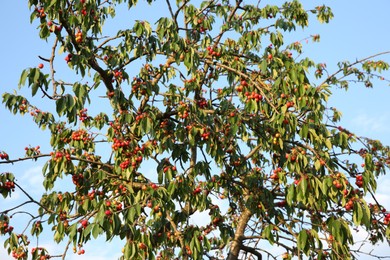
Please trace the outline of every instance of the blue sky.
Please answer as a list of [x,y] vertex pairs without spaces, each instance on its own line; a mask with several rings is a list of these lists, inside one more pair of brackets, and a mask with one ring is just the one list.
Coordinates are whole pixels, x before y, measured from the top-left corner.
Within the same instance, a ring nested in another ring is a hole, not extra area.
[[[325,62],[331,72],[338,61],[347,60],[353,61],[377,53],[390,50],[390,35],[388,31],[390,2],[386,0],[327,1],[305,0],[304,4],[308,9],[317,5],[324,4],[331,6],[336,17],[328,24],[320,24],[314,21],[308,30],[296,32],[288,37],[293,41],[300,40],[312,34],[321,34],[321,43],[304,43],[304,56],[308,56],[318,62]],[[50,52],[50,46],[39,40],[35,26],[29,23],[29,12],[26,1],[4,1],[0,18],[0,31],[2,38],[0,45],[1,65],[0,92],[11,92],[16,89],[21,71],[27,67],[35,67],[40,62],[38,55],[47,56]],[[333,89],[334,94],[329,102],[329,106],[334,106],[343,112],[343,118],[340,125],[359,135],[382,140],[386,144],[390,144],[390,111],[389,106],[390,88],[387,81],[378,81],[373,89],[367,89],[361,85],[356,86],[352,85],[348,92],[341,90]],[[1,104],[0,109],[0,150],[6,150],[12,158],[23,156],[24,147],[40,145],[43,151],[49,151],[47,134],[36,128],[29,116],[12,116]],[[19,179],[24,181],[27,188],[37,195],[40,190],[40,170],[44,161],[20,163],[14,166],[6,165],[0,165],[0,172],[13,171]],[[75,259],[117,259],[118,252],[110,249],[118,245],[96,243],[86,247],[86,255]],[[390,177],[383,177],[379,183],[378,198],[390,209],[390,193],[387,188],[390,184]],[[389,246],[383,245],[377,251],[382,254],[390,255]],[[4,255],[4,250],[1,244],[0,249],[0,259],[11,259]],[[9,203],[0,198],[0,210]],[[285,1],[267,1],[263,0],[262,3],[280,3]],[[50,238],[40,240],[45,244],[50,245]],[[28,95],[30,91],[22,88],[21,93]],[[381,57],[390,63],[390,55]],[[111,23],[109,29],[115,29],[115,24]],[[390,73],[386,72],[384,76],[390,79]],[[74,255],[70,253],[69,259],[73,259]],[[51,248],[57,248],[52,243]],[[16,195],[13,200],[18,200]],[[362,259],[369,259],[362,256]],[[160,14],[150,14],[156,16]]]

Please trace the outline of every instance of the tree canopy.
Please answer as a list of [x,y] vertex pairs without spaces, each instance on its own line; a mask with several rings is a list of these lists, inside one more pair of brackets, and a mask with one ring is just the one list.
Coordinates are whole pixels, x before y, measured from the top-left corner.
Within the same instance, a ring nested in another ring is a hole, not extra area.
[[[31,89],[31,97],[8,92],[2,95],[2,103],[14,114],[30,116],[39,128],[50,133],[51,151],[41,151],[40,147],[26,147],[24,158],[6,154],[6,147],[0,154],[0,164],[9,165],[9,171],[0,174],[0,192],[6,200],[19,188],[26,197],[26,202],[0,211],[0,234],[6,238],[4,246],[15,259],[46,259],[57,257],[64,259],[72,250],[80,255],[84,253],[83,245],[98,237],[123,240],[122,259],[249,259],[276,258],[269,247],[264,247],[262,241],[285,249],[282,259],[350,259],[355,258],[353,229],[358,227],[367,231],[371,244],[390,239],[390,215],[375,197],[378,176],[385,173],[390,163],[390,149],[377,140],[363,137],[337,125],[342,114],[335,108],[326,106],[333,88],[347,88],[351,81],[373,88],[373,79],[381,78],[380,72],[389,68],[388,63],[376,59],[377,55],[352,62],[340,62],[336,71],[328,71],[326,65],[304,56],[302,42],[285,42],[285,36],[300,28],[306,28],[312,16],[322,23],[328,23],[334,15],[328,6],[319,6],[309,9],[298,1],[287,1],[279,6],[255,1],[251,4],[226,0],[193,1],[185,0],[147,1],[151,8],[165,8],[155,20],[131,20],[131,13],[142,12],[136,0],[50,0],[28,0],[32,22],[38,22],[39,38],[53,44],[41,57],[42,63],[21,73],[19,86]],[[46,192],[38,198],[31,196],[12,172],[13,167],[23,160],[45,161],[42,173]],[[37,239],[44,229],[51,230],[55,242],[69,241],[62,254],[54,256],[43,247],[30,247],[29,241]],[[104,22],[115,22],[115,11],[127,9],[131,26],[112,32],[105,30]],[[31,217],[24,230],[13,230],[12,221],[22,214],[27,214]],[[42,101],[32,102],[38,94],[55,109],[41,110]],[[36,204],[36,211],[22,212],[26,204]],[[205,211],[209,217],[201,223],[196,218]],[[61,63],[69,66],[66,73],[57,70]],[[367,203],[367,196],[372,196],[376,203]],[[310,40],[319,41],[319,35],[311,35]]]

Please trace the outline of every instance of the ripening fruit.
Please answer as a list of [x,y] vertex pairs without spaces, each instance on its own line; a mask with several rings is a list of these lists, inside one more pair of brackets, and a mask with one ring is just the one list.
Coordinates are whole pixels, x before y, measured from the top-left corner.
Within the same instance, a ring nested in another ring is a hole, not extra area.
[[85,219],[81,221],[81,224],[84,228],[87,227],[88,223],[89,222]]
[[144,250],[148,247],[143,243],[141,241],[138,245],[139,249]]
[[83,33],[80,31],[75,34],[75,39],[77,43],[81,43],[83,40]]
[[236,88],[237,93],[238,92],[242,92],[243,90],[243,86],[242,85],[238,85]]
[[38,68],[41,69],[45,66],[41,63],[39,65],[38,63]]

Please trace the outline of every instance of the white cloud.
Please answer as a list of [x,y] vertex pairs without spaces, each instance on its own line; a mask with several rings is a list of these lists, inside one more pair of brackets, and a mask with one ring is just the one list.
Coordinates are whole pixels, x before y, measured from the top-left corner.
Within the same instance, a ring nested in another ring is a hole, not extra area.
[[367,114],[363,112],[359,115],[353,118],[352,117],[351,123],[352,121],[352,126],[358,130],[368,133],[374,132],[379,133],[389,132],[390,130],[389,124],[390,120],[389,116],[387,115],[379,115],[374,117]]
[[22,185],[28,189],[28,192],[30,192],[34,194],[43,194],[45,190],[44,189],[42,184],[44,179],[43,177],[42,170],[42,166],[38,165],[40,166],[35,166],[27,170],[22,176],[20,182],[21,180]]
[[[14,258],[13,258],[7,254],[6,250],[2,247],[0,247],[0,259],[5,260],[14,260]],[[4,241],[0,240],[1,244],[3,244],[3,242]]]

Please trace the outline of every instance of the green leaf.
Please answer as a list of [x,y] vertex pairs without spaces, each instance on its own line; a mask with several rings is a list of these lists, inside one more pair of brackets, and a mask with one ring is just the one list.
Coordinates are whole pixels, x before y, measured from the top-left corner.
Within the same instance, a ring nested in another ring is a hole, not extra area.
[[18,86],[20,89],[24,84],[25,86],[25,82],[29,73],[29,70],[25,69],[22,73],[19,81]]
[[287,204],[291,206],[292,204],[293,206],[293,201],[295,197],[295,189],[294,185],[289,185],[288,189],[287,190],[286,200]]
[[361,203],[354,203],[353,217],[353,221],[356,226],[359,226],[363,217],[363,210],[360,204]]
[[274,237],[271,231],[273,230],[273,226],[272,225],[268,225],[264,228],[263,233],[264,239],[265,237],[272,246],[275,242]]
[[135,219],[136,213],[136,209],[134,207],[130,207],[128,211],[127,218],[127,220],[130,222],[128,223],[133,223]]
[[66,101],[64,97],[59,98],[56,102],[56,110],[58,114],[59,115],[61,116],[66,109]]
[[301,180],[298,187],[299,187],[299,188],[302,192],[304,197],[305,196],[306,196],[308,184],[306,177],[301,177]]
[[304,228],[303,231],[302,229],[298,235],[297,241],[298,249],[300,250],[304,250],[305,246],[306,247],[308,235],[307,236],[307,232]]
[[101,234],[102,230],[100,226],[98,225],[100,224],[93,224],[92,233],[92,234],[95,239]]

